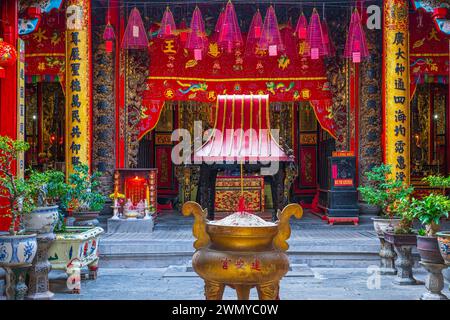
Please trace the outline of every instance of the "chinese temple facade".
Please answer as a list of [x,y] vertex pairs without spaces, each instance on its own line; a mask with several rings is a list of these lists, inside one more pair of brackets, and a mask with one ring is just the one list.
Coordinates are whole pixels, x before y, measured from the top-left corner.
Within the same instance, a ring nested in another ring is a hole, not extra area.
[[[450,174],[450,109],[449,92],[450,0],[425,0],[307,1],[272,1],[273,5],[262,3],[202,1],[53,0],[1,0],[0,5],[0,46],[15,47],[16,59],[0,68],[0,134],[26,140],[32,148],[17,163],[17,174],[23,174],[25,168],[55,168],[70,173],[76,164],[83,163],[103,173],[102,187],[106,195],[114,192],[114,177],[117,169],[157,168],[158,209],[169,210],[186,201],[202,199],[218,214],[225,213],[236,206],[238,192],[244,187],[249,209],[262,213],[290,202],[302,203],[305,207],[326,208],[330,183],[353,190],[366,181],[364,173],[382,162],[391,164],[396,178],[421,188],[421,180],[426,174]],[[237,129],[275,129],[278,133],[277,142],[259,135],[250,138],[259,148],[256,155],[267,161],[279,161],[282,173],[266,178],[248,164],[253,151],[244,151],[232,137],[229,149],[221,147],[218,136],[200,141],[200,146],[209,144],[211,150],[194,150],[193,157],[201,156],[204,161],[219,157],[230,157],[234,166],[207,168],[189,158],[188,164],[179,162],[179,155],[174,153],[179,142],[172,132],[184,128],[194,138],[196,131]],[[329,157],[348,159],[335,173]],[[246,165],[244,183],[239,175],[240,165]],[[261,151],[266,146],[276,153]]]

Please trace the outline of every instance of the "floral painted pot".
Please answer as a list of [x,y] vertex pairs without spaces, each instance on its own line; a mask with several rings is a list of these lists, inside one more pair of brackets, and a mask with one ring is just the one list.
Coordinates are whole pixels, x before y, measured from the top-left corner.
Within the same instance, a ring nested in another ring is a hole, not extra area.
[[60,233],[56,233],[56,239],[52,244],[49,250],[48,256],[53,270],[64,270],[69,276],[71,271],[69,270],[80,272],[80,268],[87,266],[89,269],[89,279],[95,279],[97,275],[99,256],[98,248],[100,235],[105,231],[100,227],[66,227],[65,232]]
[[13,236],[8,234],[0,235],[0,266],[9,268],[30,265],[35,257],[37,250],[37,243],[36,234],[26,235],[17,235]]
[[45,207],[39,207],[29,214],[24,215],[24,223],[26,231],[41,234],[52,233],[58,221],[59,215],[58,210],[58,206],[49,206]]
[[445,231],[443,232],[438,232],[437,235],[440,251],[442,256],[444,260],[447,265],[450,265],[450,231]]
[[396,226],[400,223],[401,219],[396,219],[398,218],[389,219],[381,218],[375,217],[377,218],[372,218],[374,224],[374,228],[379,238],[384,238],[384,233],[386,232],[393,231]]

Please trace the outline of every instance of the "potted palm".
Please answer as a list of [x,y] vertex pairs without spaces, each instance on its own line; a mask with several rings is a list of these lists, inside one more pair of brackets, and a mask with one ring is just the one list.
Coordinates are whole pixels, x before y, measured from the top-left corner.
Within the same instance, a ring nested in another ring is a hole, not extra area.
[[37,252],[37,243],[36,234],[26,234],[23,225],[23,217],[32,211],[34,204],[32,200],[29,196],[30,187],[25,179],[17,177],[13,172],[13,164],[17,159],[19,154],[28,150],[29,145],[22,141],[16,141],[7,136],[0,136],[0,197],[5,201],[1,202],[6,204],[0,208],[6,211],[8,216],[11,220],[8,234],[0,234],[0,266],[6,270],[7,275],[6,294],[8,299],[23,299],[27,291],[27,288],[24,282],[24,275],[27,269],[31,264]]
[[385,241],[384,236],[386,231],[394,231],[394,228],[400,223],[401,218],[396,215],[396,207],[401,199],[404,199],[412,193],[413,188],[405,186],[403,182],[390,178],[391,174],[391,165],[381,164],[365,174],[369,183],[364,186],[360,186],[358,189],[361,195],[362,199],[370,205],[379,206],[381,217],[372,218],[374,224],[374,228],[381,243],[380,253],[381,261],[381,274],[397,274],[394,265],[395,254],[391,244]]
[[100,212],[104,207],[106,199],[99,191],[101,173],[97,171],[90,174],[88,165],[81,164],[74,167],[74,173],[69,176],[69,183],[70,189],[68,193],[66,206],[69,213],[71,213],[75,219],[75,224],[78,226],[87,226],[98,225],[98,217]]

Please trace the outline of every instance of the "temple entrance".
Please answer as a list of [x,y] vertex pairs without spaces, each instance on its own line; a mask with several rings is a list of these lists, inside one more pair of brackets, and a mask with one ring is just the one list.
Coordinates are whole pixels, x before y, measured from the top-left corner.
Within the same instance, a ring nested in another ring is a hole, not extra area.
[[443,84],[425,83],[418,86],[411,104],[411,178],[415,183],[420,184],[420,180],[424,177],[431,174],[438,175],[445,175],[448,169],[448,133],[446,129],[448,114],[447,108],[448,104],[447,98],[448,86]]
[[[166,101],[155,129],[145,135],[139,142],[138,168],[158,168],[158,202],[167,208],[173,209],[187,197],[196,200],[198,196],[198,188],[195,184],[187,191],[180,181],[183,177],[183,171],[171,162],[171,151],[175,144],[171,140],[172,131],[179,128],[188,130],[194,137],[194,121],[201,121],[203,130],[211,129],[214,125],[215,103],[205,103],[193,101]],[[271,128],[279,130],[280,142],[292,151],[295,165],[297,169],[297,175],[288,193],[291,201],[309,204],[313,201],[318,189],[318,171],[320,164],[321,154],[320,147],[322,139],[334,139],[321,128],[316,118],[313,107],[307,102],[273,102],[269,104]],[[261,213],[272,211],[274,207],[273,202],[271,185],[268,180],[248,173],[245,180],[245,189],[255,199],[253,209]],[[233,196],[233,192],[239,193],[240,187],[234,190],[232,186],[239,181],[239,168],[229,169],[219,170],[216,185],[216,195],[220,199],[228,199]],[[228,212],[219,200],[214,207],[217,214],[222,215]]]
[[65,97],[60,83],[40,82],[36,83],[31,83],[26,85],[25,96],[26,101],[25,106],[25,140],[30,144],[30,148],[25,157],[25,168],[33,167],[42,170],[50,168],[55,168],[60,170],[64,170],[65,153]]

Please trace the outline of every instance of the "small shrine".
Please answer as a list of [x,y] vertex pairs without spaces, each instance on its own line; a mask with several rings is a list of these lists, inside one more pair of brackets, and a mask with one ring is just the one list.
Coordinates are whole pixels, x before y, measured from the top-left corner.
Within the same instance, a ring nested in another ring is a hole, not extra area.
[[157,169],[117,169],[114,176],[114,192],[110,197],[113,201],[113,217],[108,220],[108,224],[107,233],[147,233],[153,231],[154,223],[154,217],[157,211],[157,187],[156,183]]

